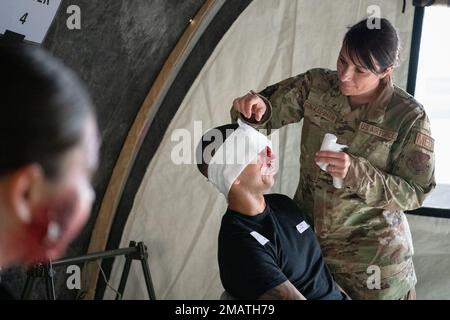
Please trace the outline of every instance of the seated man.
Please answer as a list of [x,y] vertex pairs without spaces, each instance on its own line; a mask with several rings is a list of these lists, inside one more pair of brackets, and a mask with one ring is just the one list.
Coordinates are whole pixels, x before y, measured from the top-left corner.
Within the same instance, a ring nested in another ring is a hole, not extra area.
[[342,300],[346,297],[338,288],[324,262],[319,245],[314,233],[305,220],[304,216],[293,200],[286,196],[278,194],[263,195],[274,184],[275,164],[275,157],[271,149],[271,143],[265,136],[239,120],[239,124],[226,125],[208,131],[203,137],[197,149],[197,163],[200,171],[228,199],[228,209],[223,217],[219,235],[218,253],[221,281],[226,291],[232,296],[239,299],[325,299]]

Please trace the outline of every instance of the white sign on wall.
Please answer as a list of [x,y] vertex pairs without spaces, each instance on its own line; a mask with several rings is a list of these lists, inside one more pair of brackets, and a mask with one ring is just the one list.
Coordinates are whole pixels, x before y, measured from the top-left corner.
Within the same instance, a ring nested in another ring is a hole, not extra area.
[[12,31],[20,34],[25,35],[25,40],[38,43],[42,43],[47,32],[55,16],[61,1],[62,0],[0,0],[0,33],[4,34],[6,30]]

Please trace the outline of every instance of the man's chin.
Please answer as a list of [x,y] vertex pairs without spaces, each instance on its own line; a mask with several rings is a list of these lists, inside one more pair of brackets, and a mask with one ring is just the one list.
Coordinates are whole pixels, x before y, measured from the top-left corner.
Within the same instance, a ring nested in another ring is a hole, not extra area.
[[262,175],[261,177],[264,184],[267,190],[265,191],[267,191],[273,186],[275,182],[274,175]]

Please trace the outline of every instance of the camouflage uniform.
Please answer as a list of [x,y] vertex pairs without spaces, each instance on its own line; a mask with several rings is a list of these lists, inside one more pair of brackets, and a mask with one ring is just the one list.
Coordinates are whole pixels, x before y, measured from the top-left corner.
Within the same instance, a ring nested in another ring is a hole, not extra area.
[[[300,180],[294,199],[309,217],[319,239],[324,256],[337,282],[354,299],[402,299],[416,285],[416,278],[412,261],[413,247],[409,227],[403,210],[412,210],[420,207],[426,196],[435,188],[433,140],[430,136],[429,121],[422,106],[410,96],[391,82],[385,83],[376,100],[363,107],[352,110],[346,96],[341,95],[336,71],[313,69],[305,73],[285,80],[264,90],[260,94],[267,99],[268,108],[263,118],[255,127],[271,130],[303,119],[300,163],[301,167]],[[314,161],[314,155],[319,150],[325,133],[334,133],[338,138],[338,143],[348,145],[348,152],[352,161],[342,189],[335,189],[332,184],[332,177],[317,166]],[[232,109],[232,117],[235,121],[239,115]],[[381,281],[376,282],[377,273]]]

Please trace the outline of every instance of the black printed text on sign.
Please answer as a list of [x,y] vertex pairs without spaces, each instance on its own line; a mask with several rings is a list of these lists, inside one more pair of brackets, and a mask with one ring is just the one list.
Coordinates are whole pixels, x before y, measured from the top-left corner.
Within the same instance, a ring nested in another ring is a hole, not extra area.
[[7,30],[24,35],[25,35],[25,40],[38,43],[42,43],[60,4],[62,0],[0,0],[0,33],[4,34]]

